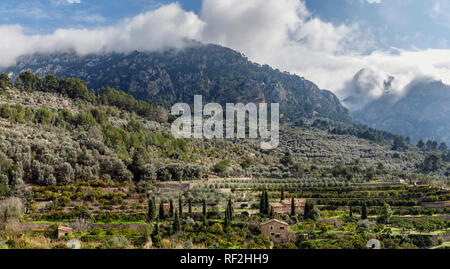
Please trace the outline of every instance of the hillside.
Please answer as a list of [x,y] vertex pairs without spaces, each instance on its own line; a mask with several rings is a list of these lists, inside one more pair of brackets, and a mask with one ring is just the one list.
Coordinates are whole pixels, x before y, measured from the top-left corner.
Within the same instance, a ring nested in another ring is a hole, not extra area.
[[[399,233],[405,233],[401,229],[409,225],[404,241],[399,242],[383,237],[387,248],[410,248],[438,246],[432,240],[433,234],[422,235],[429,241],[417,240],[410,233],[423,233],[422,226],[433,225],[426,231],[444,235],[448,232],[448,209],[444,206],[450,194],[439,186],[448,185],[448,162],[440,162],[431,157],[438,153],[450,160],[450,152],[425,152],[409,144],[393,150],[392,144],[376,138],[384,133],[359,126],[325,119],[304,119],[294,125],[282,125],[280,147],[271,151],[260,150],[259,140],[176,140],[170,134],[167,111],[140,101],[120,91],[105,89],[96,93],[87,91],[85,83],[77,79],[64,79],[48,76],[42,81],[31,73],[22,73],[20,83],[10,83],[8,76],[0,75],[0,219],[1,237],[9,248],[66,248],[67,239],[78,238],[84,248],[248,248],[271,248],[275,246],[258,228],[260,223],[274,217],[258,203],[263,190],[273,203],[285,197],[306,198],[317,205],[314,215],[276,215],[291,225],[291,232],[300,238],[307,231],[316,235],[308,241],[291,239],[289,248],[363,248],[369,238],[354,236],[354,231],[361,228],[355,217],[367,204],[367,231],[378,236],[384,236],[375,221],[387,205],[391,206],[396,219],[388,226]],[[55,229],[62,223],[74,229],[72,235],[54,238]],[[226,218],[229,203],[236,211],[232,220]],[[6,216],[3,210],[12,204],[16,211]],[[410,219],[410,214],[430,216],[423,219]],[[409,184],[434,184],[418,187]],[[322,235],[321,231],[326,228],[329,233]]]
[[59,77],[72,77],[81,79],[87,82],[88,87],[97,90],[104,86],[122,90],[132,95],[136,98],[147,101],[155,105],[161,105],[167,108],[178,102],[193,103],[194,93],[203,95],[205,101],[222,103],[275,102],[280,103],[281,111],[284,115],[284,120],[289,120],[305,117],[319,116],[348,122],[351,118],[347,110],[340,103],[337,97],[329,91],[319,89],[314,83],[297,76],[275,70],[266,65],[262,66],[251,62],[241,53],[216,45],[204,45],[196,43],[189,47],[180,51],[148,52],[134,52],[127,54],[112,53],[108,54],[95,54],[79,56],[74,53],[65,53],[46,55],[40,54],[23,56],[19,58],[16,65],[0,71],[9,74],[15,79],[21,72],[29,70],[41,77],[51,73]]
[[[104,89],[97,94],[87,91],[84,82],[76,79],[60,79],[48,75],[43,82],[31,73],[22,73],[20,89],[11,85],[6,76],[2,76],[2,84],[7,85],[0,96],[1,136],[2,171],[8,175],[7,185],[15,185],[14,181],[45,185],[63,184],[79,179],[97,180],[105,178],[120,181],[151,182],[201,178],[210,174],[279,178],[299,175],[318,176],[311,166],[321,170],[320,174],[327,178],[335,166],[358,166],[352,177],[360,177],[376,167],[383,167],[382,174],[392,176],[400,173],[413,174],[421,172],[421,166],[426,154],[411,146],[394,151],[388,143],[355,137],[365,137],[368,130],[353,131],[340,126],[348,133],[343,134],[332,131],[333,121],[304,121],[301,128],[282,127],[280,148],[273,151],[262,151],[255,140],[176,140],[171,136],[166,111],[138,101],[120,91]],[[445,166],[434,169],[439,174],[445,173]],[[286,155],[290,161],[286,164]],[[31,86],[40,85],[38,89]]]

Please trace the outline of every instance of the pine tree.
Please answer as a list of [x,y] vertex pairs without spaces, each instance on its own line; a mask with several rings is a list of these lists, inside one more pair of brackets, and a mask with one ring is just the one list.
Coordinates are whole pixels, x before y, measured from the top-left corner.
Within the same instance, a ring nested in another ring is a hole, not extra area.
[[180,221],[178,215],[177,211],[176,213],[175,211],[175,217],[173,225],[173,229],[175,233],[176,232],[180,231]]
[[292,197],[291,202],[291,216],[295,216],[296,212],[295,205],[295,201],[294,197]]
[[417,145],[418,148],[420,149],[424,149],[425,148],[425,144],[423,139],[421,139]]
[[367,205],[365,202],[362,207],[361,219],[365,220],[366,219],[368,218],[368,212]]

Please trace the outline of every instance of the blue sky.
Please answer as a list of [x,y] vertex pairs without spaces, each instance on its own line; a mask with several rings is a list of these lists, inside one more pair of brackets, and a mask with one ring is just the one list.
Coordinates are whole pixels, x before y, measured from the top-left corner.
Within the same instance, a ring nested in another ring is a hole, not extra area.
[[[405,49],[446,48],[450,47],[450,1],[443,0],[306,0],[307,7],[314,15],[325,21],[331,22],[336,25],[358,23],[362,29],[373,35],[378,46],[387,48],[391,46]],[[114,24],[123,19],[132,17],[140,13],[155,9],[161,6],[175,1],[167,0],[32,0],[1,0],[0,5],[0,24],[19,24],[23,26],[26,33],[33,34],[49,33],[59,28],[90,28]],[[184,10],[200,13],[203,0],[180,0],[179,2]]]
[[[163,5],[177,1],[163,0],[18,0],[2,0],[0,3],[0,24],[19,24],[25,27],[28,33],[48,33],[60,28],[89,28],[114,24],[123,19],[132,17],[140,13],[155,9]],[[199,11],[201,7],[201,0],[178,1],[185,10]]]
[[323,19],[336,23],[357,23],[368,31],[371,31],[382,45],[403,48],[448,48],[450,45],[448,38],[450,37],[450,1],[446,0],[383,0],[378,3],[370,3],[364,0],[308,0],[307,5],[313,12]]

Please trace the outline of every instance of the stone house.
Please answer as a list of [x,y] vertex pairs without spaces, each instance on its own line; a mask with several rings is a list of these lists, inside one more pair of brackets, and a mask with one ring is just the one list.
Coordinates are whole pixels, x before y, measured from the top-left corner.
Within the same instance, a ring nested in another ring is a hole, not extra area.
[[[170,211],[170,204],[168,203],[164,203],[163,205],[164,211],[166,214]],[[174,209],[175,211],[175,208]]]
[[[274,208],[274,212],[277,214],[290,214],[291,212],[291,199],[286,199],[280,202],[276,202],[270,203],[270,206]],[[306,203],[306,199],[302,198],[298,198],[294,199],[295,206],[295,210],[296,214],[304,214],[305,205]]]
[[73,229],[72,228],[60,225],[59,225],[57,229],[57,238],[61,238],[62,237],[71,235]]
[[285,222],[276,219],[272,219],[270,220],[260,224],[261,233],[268,236],[273,242],[278,243],[282,243],[287,241],[288,239],[288,232],[289,224]]

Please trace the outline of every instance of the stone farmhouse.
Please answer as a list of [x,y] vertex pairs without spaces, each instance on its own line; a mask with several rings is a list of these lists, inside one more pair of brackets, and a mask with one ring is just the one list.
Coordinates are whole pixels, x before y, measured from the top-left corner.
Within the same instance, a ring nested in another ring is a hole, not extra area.
[[276,219],[272,219],[270,220],[260,224],[261,233],[268,236],[273,242],[278,243],[282,243],[287,241],[288,239],[288,232],[289,224],[285,222]]
[[[274,212],[277,214],[290,214],[291,210],[291,199],[285,199],[280,202],[276,202],[270,203],[270,206],[274,208]],[[306,199],[302,198],[297,198],[295,199],[294,200],[295,206],[295,210],[296,214],[303,214],[305,209]]]
[[71,235],[72,231],[72,228],[63,226],[61,225],[59,225],[57,229],[57,238],[61,238],[62,237]]

